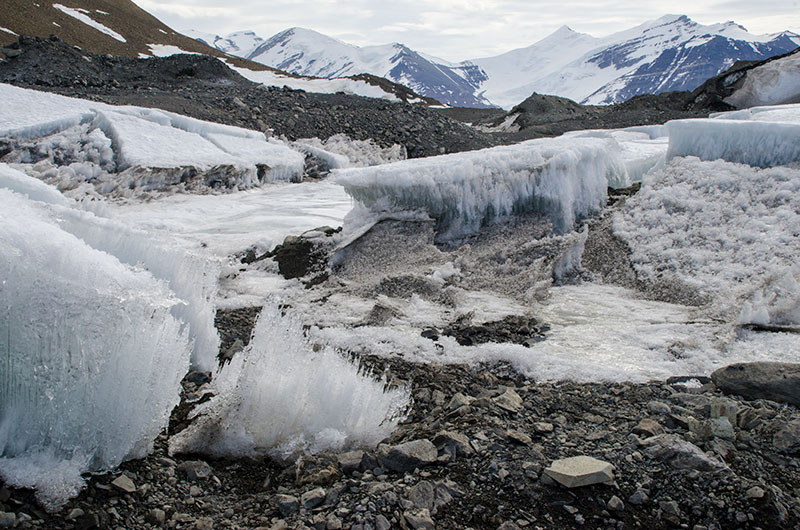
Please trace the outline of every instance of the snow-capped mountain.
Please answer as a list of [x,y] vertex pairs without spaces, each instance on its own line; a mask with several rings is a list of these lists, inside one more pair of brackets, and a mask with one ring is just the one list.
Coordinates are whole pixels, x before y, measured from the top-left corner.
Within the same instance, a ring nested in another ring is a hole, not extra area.
[[400,43],[376,46],[357,47],[307,29],[291,28],[256,45],[258,37],[251,32],[240,32],[224,38],[215,36],[202,40],[220,48],[230,39],[242,50],[253,50],[247,54],[227,48],[229,52],[292,73],[322,77],[337,77],[367,73],[387,78],[449,105],[475,107],[497,105],[509,108],[535,92],[566,97],[582,103],[605,104],[623,101],[640,94],[693,89],[740,60],[761,60],[791,51],[800,45],[800,36],[790,32],[756,36],[733,22],[702,26],[683,15],[668,15],[624,31],[600,38],[576,32],[565,26],[535,44],[496,56],[450,63],[411,49]]
[[476,93],[474,84],[463,75],[443,62],[430,59],[402,44],[397,43],[375,46],[357,47],[307,29],[292,28],[275,35],[261,44],[247,56],[250,60],[275,67],[295,74],[322,77],[344,77],[367,72],[407,86],[421,95],[431,97],[449,105],[469,107],[491,106],[489,102]]
[[605,104],[623,101],[640,94],[695,89],[707,79],[727,69],[739,60],[761,60],[788,52],[800,45],[800,36],[790,32],[768,35],[752,35],[744,28],[732,22],[710,25],[701,25],[682,15],[668,15],[651,22],[599,39],[564,27],[534,45],[494,57],[469,61],[486,73],[486,80],[477,88],[490,100],[503,106],[512,105],[534,92],[563,96],[585,104]]
[[232,33],[224,37],[217,35],[190,30],[185,32],[186,35],[218,49],[223,52],[242,57],[246,57],[253,52],[253,50],[263,43],[264,39],[255,34],[253,31],[241,31]]

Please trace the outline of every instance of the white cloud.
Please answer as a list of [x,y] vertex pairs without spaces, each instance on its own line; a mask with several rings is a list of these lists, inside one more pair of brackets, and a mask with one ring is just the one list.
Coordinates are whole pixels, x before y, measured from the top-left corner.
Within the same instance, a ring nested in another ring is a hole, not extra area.
[[532,44],[565,24],[576,30],[600,36],[623,30],[664,15],[666,8],[672,13],[685,14],[703,24],[734,20],[756,33],[771,33],[788,29],[800,33],[800,0],[674,0],[666,5],[662,0],[608,0],[601,2],[586,0],[400,0],[380,4],[370,0],[272,0],[268,3],[256,0],[241,0],[234,4],[224,4],[217,0],[134,0],[137,4],[177,30],[193,29],[209,33],[226,34],[238,30],[249,29],[266,38],[289,27],[297,26],[309,28],[354,44],[363,45],[401,42],[417,50],[453,61],[493,55]]

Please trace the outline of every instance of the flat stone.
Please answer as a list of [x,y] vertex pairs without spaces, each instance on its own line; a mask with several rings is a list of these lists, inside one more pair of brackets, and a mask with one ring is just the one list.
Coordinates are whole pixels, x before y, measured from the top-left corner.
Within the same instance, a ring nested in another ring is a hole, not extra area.
[[467,436],[461,433],[450,431],[442,431],[437,433],[433,440],[434,445],[438,448],[448,450],[459,456],[466,456],[474,452]]
[[544,473],[557,482],[569,488],[577,487],[601,483],[610,483],[614,481],[613,472],[613,466],[609,463],[588,456],[583,455],[554,461],[549,468],[545,469]]
[[515,390],[510,388],[492,400],[500,407],[510,412],[516,413],[523,408],[523,403],[522,399]]
[[552,423],[544,422],[535,422],[531,425],[535,433],[542,434],[552,433],[554,430],[554,426]]
[[199,517],[194,523],[194,530],[214,530],[214,523],[212,518],[208,517]]
[[722,397],[716,397],[712,399],[711,406],[711,418],[714,419],[722,417],[727,417],[731,424],[735,425],[737,421],[737,415],[739,408],[739,406],[737,402],[731,399]]
[[800,407],[800,363],[754,362],[733,364],[717,370],[710,375],[714,383],[723,393],[739,395],[749,400],[763,399],[792,404]]
[[728,468],[723,463],[708,455],[695,445],[676,435],[670,434],[663,434],[643,440],[643,444],[647,447],[646,452],[652,457],[668,463],[674,468],[683,469],[696,469],[700,471],[716,471]]
[[133,493],[136,491],[136,487],[133,481],[125,475],[121,475],[111,482],[112,486],[125,493]]
[[387,518],[384,515],[380,514],[375,518],[375,525],[374,523],[375,530],[391,530],[391,524]]
[[390,448],[386,454],[381,458],[383,467],[390,470],[401,473],[415,469],[419,467],[435,463],[438,457],[438,452],[435,445],[429,440],[425,439],[420,439],[407,442]]
[[524,433],[520,431],[513,430],[509,430],[506,434],[509,439],[513,442],[523,445],[528,445],[532,443],[531,437]]

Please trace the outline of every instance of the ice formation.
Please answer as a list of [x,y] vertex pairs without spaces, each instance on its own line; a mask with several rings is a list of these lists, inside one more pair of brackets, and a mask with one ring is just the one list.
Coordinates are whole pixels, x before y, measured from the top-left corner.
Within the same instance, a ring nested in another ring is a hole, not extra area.
[[220,369],[213,381],[212,388],[216,395],[192,413],[196,417],[191,426],[171,438],[170,453],[197,452],[220,456],[242,456],[257,457],[267,455],[279,458],[287,458],[301,451],[314,452],[363,445],[373,445],[391,433],[402,418],[408,401],[408,390],[404,388],[386,388],[385,381],[378,381],[358,371],[357,367],[329,347],[313,347],[303,335],[301,323],[290,315],[282,315],[276,303],[267,302],[264,306],[248,347]]
[[759,167],[770,167],[800,161],[800,123],[710,118],[671,121],[666,124],[669,134],[669,149],[667,155],[668,160],[677,157],[694,156],[706,161],[719,159]]
[[559,232],[572,229],[576,221],[600,210],[606,201],[608,184],[626,171],[612,140],[591,138],[557,138],[533,140],[516,145],[491,148],[478,151],[411,160],[367,168],[339,170],[335,172],[336,180],[361,205],[347,221],[351,226],[363,221],[355,216],[371,216],[375,218],[400,212],[419,211],[437,221],[439,239],[448,239],[476,232],[484,225],[509,216],[534,212],[547,214]]
[[662,126],[645,126],[614,130],[592,130],[568,132],[563,137],[582,138],[609,138],[616,143],[615,148],[625,167],[625,171],[614,173],[609,180],[609,187],[617,189],[627,187],[636,182],[640,182],[646,173],[663,165],[667,150],[669,140],[666,128]]
[[800,170],[790,167],[758,168],[721,161],[708,162],[689,157],[673,159],[665,169],[648,175],[640,192],[628,200],[621,215],[615,218],[614,229],[631,246],[633,263],[640,277],[651,279],[673,275],[703,291],[715,295],[716,310],[729,322],[800,325],[800,268],[797,264],[800,244]]
[[[352,139],[343,134],[336,134],[323,141],[318,138],[302,139],[295,142],[302,150],[315,149],[334,155],[329,166],[333,169],[352,167],[367,167],[405,160],[407,156],[405,148],[399,144],[395,144],[390,147],[381,147],[371,140],[358,140]],[[312,151],[315,156],[319,155]]]
[[110,470],[126,459],[146,455],[159,432],[166,426],[170,411],[178,402],[180,382],[189,365],[191,341],[183,323],[170,312],[180,302],[164,283],[141,268],[128,266],[59,226],[59,216],[68,209],[35,201],[7,189],[0,189],[0,313],[0,358],[4,369],[0,373],[0,475],[10,486],[35,488],[42,504],[54,510],[83,487],[82,472]]
[[64,190],[77,190],[76,194],[92,192],[127,196],[137,191],[162,190],[169,187],[196,189],[243,189],[274,181],[300,180],[303,174],[304,155],[281,142],[266,138],[263,133],[198,120],[165,111],[133,107],[118,107],[23,89],[0,83],[0,97],[5,101],[0,113],[0,137],[7,137],[13,152],[5,157],[4,161],[26,164],[30,172]]
[[743,85],[726,99],[725,102],[738,108],[744,108],[765,105],[776,105],[788,103],[800,103],[800,52],[785,57],[771,61],[749,71]]

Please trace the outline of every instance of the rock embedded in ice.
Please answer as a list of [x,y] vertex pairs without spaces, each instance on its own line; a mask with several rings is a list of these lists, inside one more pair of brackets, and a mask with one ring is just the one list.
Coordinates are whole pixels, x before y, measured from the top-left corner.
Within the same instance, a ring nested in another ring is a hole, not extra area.
[[800,53],[794,53],[790,55],[770,61],[765,64],[749,70],[742,86],[725,99],[725,102],[738,108],[744,108],[762,105],[777,105],[791,103],[800,103]]

